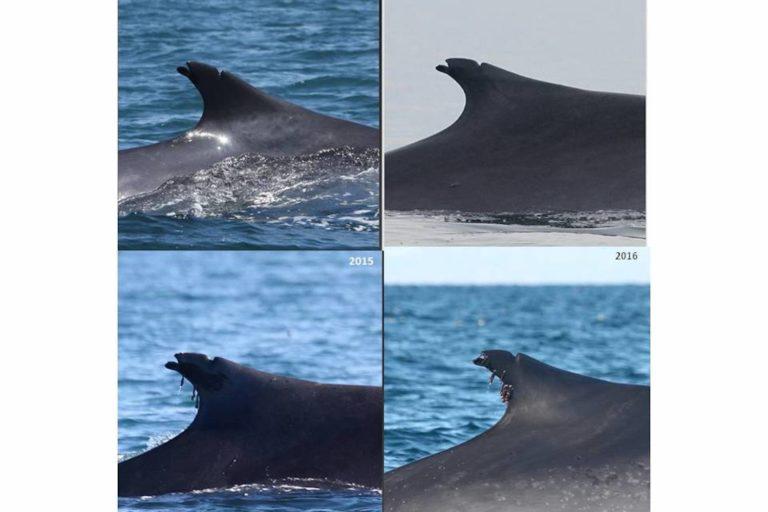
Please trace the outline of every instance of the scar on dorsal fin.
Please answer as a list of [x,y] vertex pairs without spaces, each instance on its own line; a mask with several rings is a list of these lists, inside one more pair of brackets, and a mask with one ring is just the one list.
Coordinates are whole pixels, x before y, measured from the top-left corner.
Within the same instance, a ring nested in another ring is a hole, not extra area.
[[198,62],[187,62],[186,66],[177,67],[178,72],[189,79],[199,92],[203,100],[204,108],[200,124],[210,121],[219,121],[238,116],[250,116],[275,112],[286,108],[290,108],[291,104],[271,96],[249,84],[235,75],[225,71],[219,71],[216,67]]

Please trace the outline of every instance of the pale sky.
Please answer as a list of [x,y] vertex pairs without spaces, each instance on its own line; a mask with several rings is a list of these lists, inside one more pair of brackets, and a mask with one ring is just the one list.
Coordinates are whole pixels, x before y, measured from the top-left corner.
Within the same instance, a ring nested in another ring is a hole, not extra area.
[[626,252],[637,252],[638,260],[616,261],[617,249],[605,248],[495,248],[483,247],[447,248],[388,247],[385,254],[385,284],[472,284],[482,285],[505,284],[529,285],[548,284],[649,284],[649,261],[647,248],[627,248]]
[[434,69],[448,57],[463,57],[489,63],[528,77],[588,89],[639,94],[645,94],[645,0],[385,0],[384,7],[384,150],[390,150],[433,134],[450,125],[463,110],[464,94],[450,77]]

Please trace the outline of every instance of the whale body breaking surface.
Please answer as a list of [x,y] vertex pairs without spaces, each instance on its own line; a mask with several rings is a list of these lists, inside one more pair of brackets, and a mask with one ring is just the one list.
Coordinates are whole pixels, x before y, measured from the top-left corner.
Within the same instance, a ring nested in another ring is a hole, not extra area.
[[552,367],[523,354],[514,355],[504,350],[487,350],[473,362],[491,371],[491,378],[500,380],[500,397],[507,407],[504,415],[492,428],[467,442],[388,472],[384,476],[384,512],[394,512],[459,510],[470,512],[505,510],[534,511],[553,510],[594,512],[608,510],[649,511],[650,479],[650,390],[647,386],[619,384],[587,377]]
[[452,125],[434,135],[385,154],[385,198],[387,211],[453,211],[483,213],[506,213],[623,210],[645,212],[645,96],[591,91],[531,79],[485,63],[481,64],[469,59],[453,58],[436,68],[454,79],[465,93],[466,101],[462,114]]
[[313,487],[333,488],[347,485],[379,489],[383,470],[381,425],[383,420],[382,391],[380,387],[318,383],[261,372],[222,358],[210,359],[202,354],[182,353],[165,365],[192,384],[198,409],[192,424],[176,437],[142,454],[118,463],[118,496],[144,496],[218,488],[249,484],[311,481]]
[[227,158],[245,155],[258,155],[277,158],[312,154],[325,150],[344,148],[359,151],[379,147],[379,130],[353,122],[317,113],[259,90],[233,74],[199,62],[189,62],[186,66],[177,68],[178,72],[189,79],[197,89],[203,100],[203,115],[194,128],[172,139],[141,147],[121,150],[118,155],[118,194],[122,199],[143,193],[151,192],[170,179],[183,177],[207,168]]

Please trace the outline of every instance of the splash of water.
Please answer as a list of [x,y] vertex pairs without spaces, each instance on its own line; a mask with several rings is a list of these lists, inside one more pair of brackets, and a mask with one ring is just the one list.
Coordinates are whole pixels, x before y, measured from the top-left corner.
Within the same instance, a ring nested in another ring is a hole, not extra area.
[[119,215],[124,216],[134,213],[180,218],[225,218],[250,222],[298,222],[321,223],[330,219],[348,221],[359,225],[358,229],[378,228],[378,180],[380,155],[378,149],[359,150],[344,147],[324,150],[309,155],[275,157],[258,154],[246,154],[225,159],[208,168],[199,170],[188,176],[172,178],[153,191],[125,198],[119,202]]

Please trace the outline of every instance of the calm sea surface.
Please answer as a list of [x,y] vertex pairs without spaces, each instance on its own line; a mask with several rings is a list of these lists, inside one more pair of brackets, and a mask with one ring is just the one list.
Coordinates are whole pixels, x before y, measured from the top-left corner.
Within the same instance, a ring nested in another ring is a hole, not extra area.
[[[264,371],[323,382],[374,385],[381,385],[381,274],[379,253],[310,252],[204,252],[122,251],[119,257],[119,458],[131,457],[170,439],[187,427],[196,414],[188,384],[180,392],[178,374],[162,367],[176,352],[187,351],[222,357]],[[140,499],[120,498],[120,510],[207,511],[229,510],[298,511],[343,510],[380,511],[380,494],[361,490],[314,491],[295,487],[243,486],[238,488],[197,493],[180,493]],[[373,256],[373,266],[349,266],[349,256]]]

